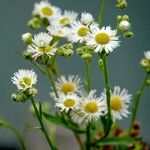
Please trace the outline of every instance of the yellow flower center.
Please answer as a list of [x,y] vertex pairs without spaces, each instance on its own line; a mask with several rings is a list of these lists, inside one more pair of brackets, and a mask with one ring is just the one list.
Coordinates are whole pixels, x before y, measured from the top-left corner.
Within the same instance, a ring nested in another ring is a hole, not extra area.
[[73,92],[75,89],[75,85],[71,83],[64,83],[61,88],[61,91],[65,94],[70,93],[68,92]]
[[53,9],[50,7],[46,6],[41,9],[43,10],[41,10],[44,15],[48,16],[52,16],[53,14]]
[[49,52],[53,49],[53,47],[49,45],[45,47],[40,47],[39,50],[41,52],[46,52],[44,53]]
[[110,105],[111,109],[118,111],[122,108],[122,99],[120,97],[114,96],[112,98],[111,96]]
[[86,104],[85,109],[86,112],[91,113],[96,113],[98,111],[98,107],[96,103],[94,102],[88,102],[90,103]]
[[70,19],[68,18],[62,18],[59,22],[60,24],[65,25],[70,23]]
[[69,98],[71,99],[67,99],[64,101],[64,105],[67,107],[73,107],[75,105],[76,101],[76,100]]
[[29,86],[31,85],[31,79],[28,77],[23,77],[22,81],[18,84],[23,88],[25,88],[26,85]]
[[84,27],[80,28],[78,31],[78,35],[81,37],[85,37],[87,34],[89,30],[88,28]]
[[97,34],[95,38],[96,42],[100,44],[107,44],[110,40],[109,35],[103,32],[98,34]]

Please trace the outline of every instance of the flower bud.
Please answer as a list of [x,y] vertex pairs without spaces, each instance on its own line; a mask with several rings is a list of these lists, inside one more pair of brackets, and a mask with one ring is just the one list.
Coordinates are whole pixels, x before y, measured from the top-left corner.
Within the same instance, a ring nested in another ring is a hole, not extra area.
[[28,26],[32,28],[33,29],[37,29],[41,28],[42,24],[42,20],[39,18],[37,17],[35,17],[28,22]]
[[28,45],[32,43],[32,34],[27,32],[28,33],[25,33],[22,35],[22,39],[24,43]]
[[140,61],[140,65],[144,68],[148,67],[149,65],[149,61],[148,60],[144,58],[145,59],[143,59]]
[[118,0],[118,2],[116,6],[118,9],[125,9],[127,7],[127,3],[126,0]]
[[132,38],[134,34],[132,34],[134,33],[129,31],[124,33],[124,37],[128,38]]
[[28,94],[33,97],[38,94],[38,93],[37,89],[36,89],[32,87],[32,88],[29,89]]
[[11,97],[14,101],[18,101],[18,97],[17,94],[13,93],[11,96]]
[[122,19],[122,16],[118,15],[117,18],[117,19],[119,23]]
[[73,55],[74,51],[73,53],[73,46],[70,42],[69,44],[66,44],[60,47],[59,47],[57,51],[60,56],[68,57]]
[[80,57],[81,55],[81,59],[82,58],[85,60],[90,60],[92,58],[94,49],[93,50],[93,46],[88,46],[90,45],[86,46],[85,46],[77,48],[77,53]]
[[119,23],[119,27],[120,31],[124,32],[129,30],[131,26],[129,22],[126,20],[124,20]]
[[122,18],[123,21],[126,21],[124,20],[128,21],[129,20],[129,16],[128,15],[124,15]]
[[25,59],[29,59],[29,61],[32,57],[31,58],[31,53],[27,51],[24,51],[22,54],[24,58]]

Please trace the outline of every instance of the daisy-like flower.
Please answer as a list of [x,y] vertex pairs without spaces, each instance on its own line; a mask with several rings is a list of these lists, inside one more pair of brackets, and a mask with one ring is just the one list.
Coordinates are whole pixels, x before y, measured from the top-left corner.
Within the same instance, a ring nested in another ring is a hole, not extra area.
[[87,45],[93,45],[95,48],[95,52],[100,52],[104,49],[106,53],[112,52],[113,50],[119,46],[119,42],[121,41],[117,41],[120,39],[118,38],[120,37],[116,36],[116,30],[112,30],[110,26],[106,27],[102,27],[101,29],[96,25],[98,24],[94,24],[90,25],[90,27],[91,33],[89,33],[86,39]]
[[[130,112],[128,110],[129,104],[132,97],[132,95],[128,93],[129,92],[125,89],[124,89],[120,90],[122,89],[118,86],[115,86],[113,91],[111,91],[111,95],[110,102],[111,111],[113,118],[114,122],[116,119],[120,120],[124,117],[127,117]],[[101,98],[106,102],[106,97],[105,90],[102,94]]]
[[78,93],[82,87],[81,80],[76,74],[76,76],[74,75],[69,75],[67,79],[65,76],[61,76],[58,80],[58,82],[56,82],[56,87],[58,92],[61,93],[65,94],[65,95],[74,93]]
[[106,108],[107,110],[106,104],[103,100],[102,102],[102,99],[99,98],[95,95],[96,91],[97,90],[91,90],[88,96],[84,97],[83,96],[80,102],[79,109],[82,115],[83,115],[82,120],[86,122],[88,122],[96,120],[102,116],[104,116],[106,113]]
[[45,18],[50,19],[55,17],[62,12],[61,11],[58,7],[56,7],[51,5],[51,3],[49,3],[49,2],[45,0],[46,1],[42,1],[39,3],[35,3],[33,13],[33,15],[38,15],[42,18]]
[[69,27],[64,27],[57,25],[53,25],[55,26],[52,25],[50,26],[48,26],[47,29],[50,35],[56,37],[66,37],[70,32],[70,31]]
[[150,60],[150,51],[146,51],[145,53],[144,51],[145,58],[149,60]]
[[63,14],[57,15],[58,16],[54,18],[51,22],[52,25],[58,25],[62,26],[71,25],[77,18],[78,14],[77,13],[73,11],[69,11],[65,10]]
[[32,87],[32,86],[36,84],[37,80],[37,76],[35,72],[32,70],[20,69],[19,71],[14,73],[14,75],[11,79],[11,80],[13,83],[14,84],[17,86],[18,90],[25,90]]
[[89,27],[83,24],[78,20],[79,21],[75,21],[71,26],[71,32],[68,36],[68,41],[72,42],[73,43],[77,43],[77,42],[81,43],[85,41],[87,37],[89,31],[90,31]]
[[94,20],[93,16],[89,13],[87,12],[82,12],[81,17],[81,19],[80,19],[83,24],[87,25],[91,24]]
[[77,109],[79,102],[80,98],[75,94],[70,94],[72,95],[68,94],[70,95],[60,94],[59,98],[55,98],[56,102],[55,106],[61,109],[59,110],[61,111],[65,111],[67,113],[70,109],[73,110]]
[[28,46],[27,48],[27,52],[31,53],[33,58],[35,59],[40,56],[44,54],[46,54],[50,57],[54,55],[55,55],[56,50],[55,45],[52,45],[50,44],[53,38],[53,37],[49,35],[49,34],[45,32],[41,32],[41,33],[35,35],[33,39],[32,38],[33,44]]

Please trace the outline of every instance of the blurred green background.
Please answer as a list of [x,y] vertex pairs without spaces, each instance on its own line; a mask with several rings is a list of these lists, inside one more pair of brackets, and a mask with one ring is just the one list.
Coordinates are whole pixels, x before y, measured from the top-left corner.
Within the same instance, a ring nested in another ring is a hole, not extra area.
[[[25,104],[19,104],[15,103],[11,100],[10,96],[12,92],[16,91],[16,87],[11,83],[10,79],[14,72],[21,68],[25,68],[29,69],[33,68],[32,64],[21,57],[21,53],[25,48],[25,47],[21,40],[21,35],[26,32],[31,31],[26,25],[27,21],[31,18],[31,12],[33,8],[33,4],[39,1],[35,0],[0,0],[0,72],[0,118],[6,119],[10,122],[20,130],[23,131],[25,123],[29,120],[30,116],[28,112],[29,101]],[[130,39],[121,38],[121,46],[112,53],[109,57],[109,69],[111,85],[119,85],[122,87],[126,87],[131,93],[135,92],[144,76],[144,72],[139,66],[139,61],[143,56],[143,52],[150,49],[150,21],[149,17],[150,11],[150,0],[128,0],[128,8],[124,10],[119,10],[115,7],[116,1],[112,0],[108,0],[108,4],[103,25],[109,25],[115,28],[117,15],[129,15],[132,26],[134,34],[134,38]],[[86,11],[92,13],[95,18],[99,17],[98,16],[99,8],[101,0],[54,0],[49,1],[54,5],[59,6],[63,10],[73,10],[79,12]],[[150,90],[147,88],[145,91],[139,108],[138,117],[141,122],[141,131],[142,135],[146,141],[150,143],[150,116],[149,118],[150,112],[150,96],[149,94]],[[59,58],[59,66],[62,74],[78,74],[84,77],[84,65],[78,56],[74,56],[69,59]],[[98,89],[99,94],[103,90],[104,84],[102,78],[102,76],[98,70],[97,63],[98,58],[96,55],[93,61],[91,69],[92,84],[92,88]],[[47,79],[39,74],[38,78],[39,96],[43,100],[51,99],[49,97],[50,88],[49,83]],[[17,145],[16,138],[8,130],[4,129],[0,129],[0,145]],[[63,140],[71,145],[75,142],[69,139],[70,133],[69,135],[68,131],[66,136],[64,132],[59,132],[60,142],[60,146]],[[121,123],[123,127],[127,127],[130,119],[124,119]],[[33,143],[30,141],[32,134],[28,141],[29,144],[32,144],[39,138],[37,136],[33,136]],[[69,146],[65,148],[66,144],[62,144],[63,149],[69,149]],[[40,147],[33,148],[31,146],[30,149],[40,149]]]

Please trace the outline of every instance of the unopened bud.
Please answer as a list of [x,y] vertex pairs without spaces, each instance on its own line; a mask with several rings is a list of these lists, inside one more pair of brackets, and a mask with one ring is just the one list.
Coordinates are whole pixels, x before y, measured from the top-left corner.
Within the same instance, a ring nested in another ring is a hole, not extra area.
[[26,59],[31,59],[31,53],[27,51],[24,51],[23,53],[23,57]]
[[73,53],[73,46],[70,42],[69,44],[66,44],[60,47],[59,47],[57,51],[60,56],[68,57],[73,55],[74,51]]
[[28,22],[28,26],[32,28],[33,29],[37,29],[41,28],[42,24],[42,20],[39,18],[37,17],[35,17]]
[[124,33],[124,37],[128,38],[132,38],[134,34],[132,34],[134,33],[129,31]]
[[122,18],[123,21],[126,21],[124,20],[128,21],[129,20],[129,16],[128,15],[124,15]]
[[32,87],[31,89],[30,87],[28,94],[32,96],[33,97],[38,94],[38,93],[37,89],[36,89]]
[[32,34],[30,33],[25,33],[22,35],[22,39],[24,43],[28,45],[32,43]]
[[118,0],[118,2],[116,6],[118,9],[125,9],[127,7],[127,3],[126,0]]
[[126,21],[122,21],[119,23],[119,27],[120,31],[125,32],[123,31],[128,31],[129,30],[131,26],[129,22],[125,20]]
[[140,61],[140,65],[144,68],[148,67],[149,65],[149,61],[148,60],[144,58],[145,59],[143,59]]

